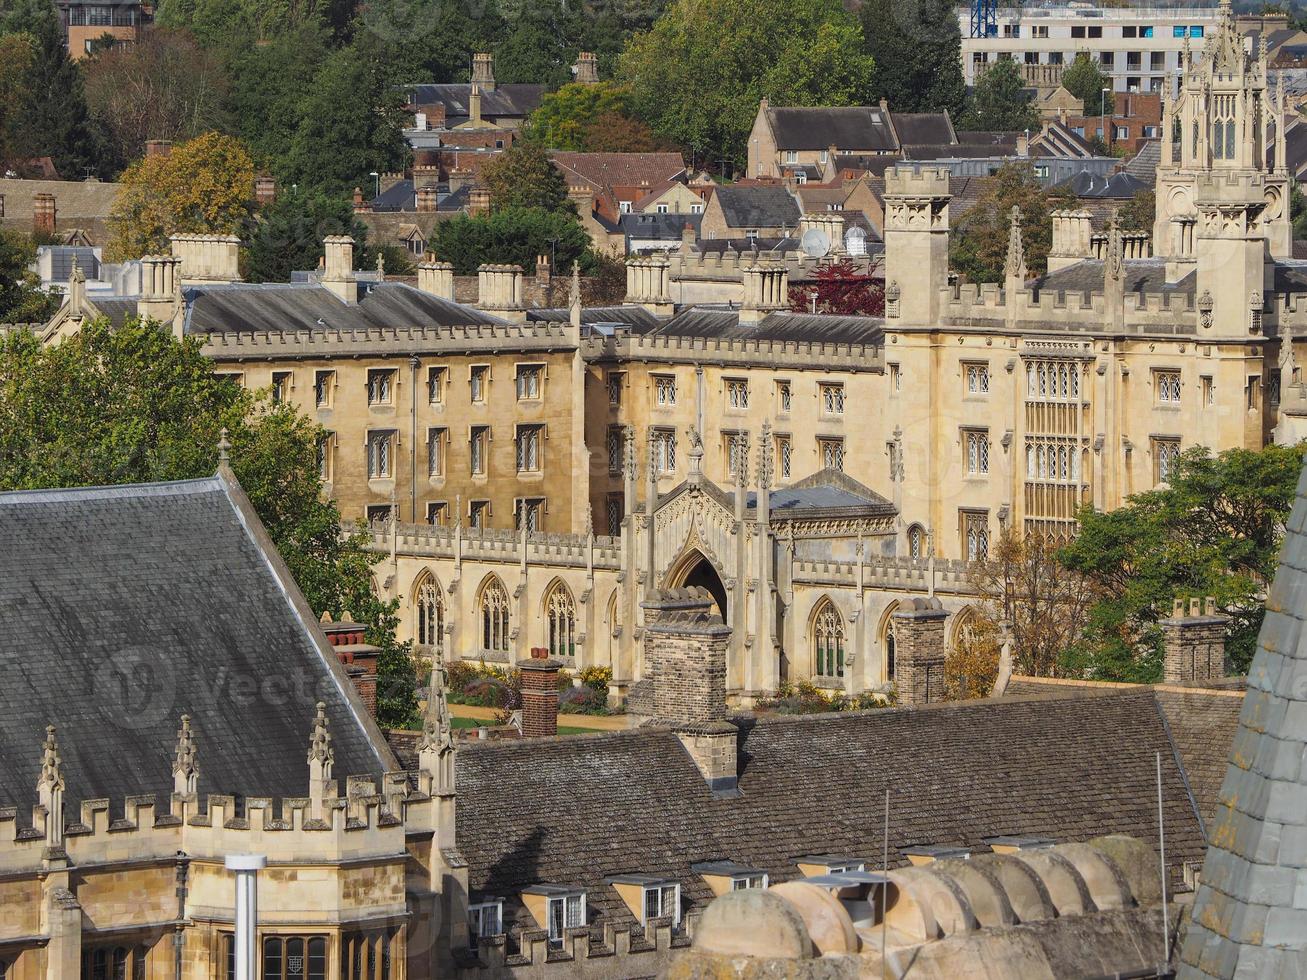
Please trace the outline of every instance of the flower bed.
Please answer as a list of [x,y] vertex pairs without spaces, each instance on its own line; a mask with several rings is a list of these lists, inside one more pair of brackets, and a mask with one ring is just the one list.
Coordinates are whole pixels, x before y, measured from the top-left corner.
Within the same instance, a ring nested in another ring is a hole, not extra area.
[[873,709],[891,706],[897,702],[897,694],[892,691],[885,694],[865,692],[850,697],[842,692],[827,692],[806,681],[801,681],[794,685],[784,681],[774,697],[760,699],[754,707],[759,713],[805,714]]

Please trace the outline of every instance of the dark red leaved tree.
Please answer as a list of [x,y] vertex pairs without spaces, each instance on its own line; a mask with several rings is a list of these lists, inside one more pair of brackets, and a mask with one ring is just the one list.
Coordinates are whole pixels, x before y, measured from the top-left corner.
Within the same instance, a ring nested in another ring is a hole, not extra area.
[[789,287],[789,299],[792,311],[842,315],[884,316],[884,284],[861,271],[852,261],[842,260],[819,266],[813,275],[816,281]]

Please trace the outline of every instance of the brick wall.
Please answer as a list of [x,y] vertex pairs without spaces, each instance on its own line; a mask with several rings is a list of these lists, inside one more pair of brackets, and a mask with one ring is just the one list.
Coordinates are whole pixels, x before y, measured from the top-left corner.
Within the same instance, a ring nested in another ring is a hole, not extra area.
[[562,665],[559,661],[548,658],[548,651],[543,648],[533,648],[531,658],[520,661],[522,709],[522,734],[528,738],[557,736],[557,720],[559,704],[558,679],[559,671]]
[[1190,600],[1187,612],[1183,600],[1176,600],[1173,617],[1159,621],[1163,631],[1164,657],[1164,678],[1167,683],[1216,679],[1225,676],[1225,640],[1230,619],[1217,613],[1214,599],[1207,598],[1204,609],[1197,598]]
[[944,663],[946,654],[945,627],[947,615],[937,598],[914,599],[911,606],[893,615],[895,634],[895,681],[900,704],[911,706],[943,700],[945,696]]
[[651,670],[654,714],[657,718],[675,723],[696,724],[724,721],[726,716],[726,654],[731,632],[714,610],[711,597],[703,588],[664,591],[656,601],[646,603],[645,659]]

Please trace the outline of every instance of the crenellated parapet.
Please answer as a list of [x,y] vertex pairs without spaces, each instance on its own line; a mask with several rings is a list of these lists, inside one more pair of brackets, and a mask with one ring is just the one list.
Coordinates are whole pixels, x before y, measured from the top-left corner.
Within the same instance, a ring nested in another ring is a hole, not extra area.
[[[621,538],[604,535],[522,532],[505,529],[452,527],[399,523],[393,530],[396,549],[406,555],[479,561],[534,564],[573,567],[619,568],[621,559]],[[380,554],[389,554],[392,543],[392,530],[390,524],[378,524],[371,529],[370,550]]]
[[344,329],[332,328],[310,331],[224,331],[202,335],[203,353],[217,360],[244,358],[316,358],[340,356],[392,356],[398,354],[457,353],[488,353],[509,350],[550,351],[575,349],[575,338],[569,335],[568,325],[552,322]]
[[440,832],[452,839],[452,785],[439,790],[428,774],[419,771],[419,780],[430,792],[412,789],[407,772],[384,773],[379,784],[369,776],[348,776],[342,789],[330,776],[330,747],[322,704],[310,743],[307,795],[270,798],[198,793],[200,771],[195,735],[187,719],[182,721],[171,774],[160,773],[160,785],[173,784],[175,792],[64,803],[64,769],[53,725],[41,746],[42,764],[30,820],[22,820],[18,806],[0,807],[0,875],[36,871],[59,859],[84,867],[119,861],[170,861],[181,851],[193,860],[220,859],[231,853],[260,853],[273,862],[303,863],[403,857],[407,835]]
[[840,368],[852,370],[884,372],[884,345],[843,344],[806,341],[758,340],[749,339],[658,334],[638,336],[627,333],[618,337],[614,352],[619,356],[648,359],[716,363],[724,365],[771,365],[791,367],[811,367],[816,362],[829,369]]
[[[1011,326],[1020,332],[1034,329],[1073,333],[1102,333],[1111,312],[1108,296],[1102,291],[1039,289],[1028,287],[1015,291],[1011,296],[997,284],[980,284],[961,282],[941,290],[941,320],[951,326],[980,326],[997,331]],[[1191,336],[1198,332],[1198,313],[1194,296],[1181,291],[1160,292],[1126,292],[1120,301],[1125,332],[1148,336]]]
[[511,970],[512,975],[541,980],[589,975],[588,969],[595,969],[598,976],[611,975],[609,964],[619,964],[625,975],[635,974],[645,976],[663,975],[675,954],[690,947],[699,921],[699,913],[689,913],[682,928],[674,931],[671,916],[648,920],[642,936],[631,927],[616,927],[612,922],[604,922],[600,934],[594,935],[588,926],[565,930],[561,951],[550,946],[547,932],[542,929],[523,930],[516,938],[515,949],[510,947],[510,938],[505,935],[486,937],[478,941],[475,964],[462,965],[458,974],[460,980],[488,980],[505,976]]
[[856,587],[860,581],[864,589],[918,593],[932,591],[963,595],[976,595],[977,590],[972,580],[970,564],[966,561],[950,559],[915,559],[904,556],[873,556],[861,562],[861,579],[858,561],[795,558],[792,574],[794,583],[824,587]]

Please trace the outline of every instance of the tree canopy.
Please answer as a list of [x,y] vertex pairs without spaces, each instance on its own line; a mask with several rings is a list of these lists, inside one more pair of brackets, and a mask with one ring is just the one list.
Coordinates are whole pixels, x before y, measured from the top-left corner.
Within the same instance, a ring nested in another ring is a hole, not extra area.
[[323,240],[328,235],[349,235],[354,239],[359,266],[364,268],[376,261],[367,246],[368,228],[355,217],[351,202],[343,197],[336,198],[301,188],[283,188],[273,202],[261,208],[250,224],[247,234],[246,279],[255,282],[289,282],[292,271],[316,268],[324,253]]
[[232,468],[315,613],[330,611],[338,618],[346,609],[368,626],[371,640],[382,646],[385,676],[378,681],[388,698],[381,708],[381,724],[403,724],[416,712],[413,684],[394,683],[396,675],[412,674],[405,647],[394,643],[394,603],[382,603],[371,591],[370,557],[359,534],[343,534],[338,508],[323,495],[316,464],[321,429],[286,404],[273,404],[266,392],[252,393],[217,375],[193,338],[179,342],[161,325],[131,321],[116,329],[100,319],[58,344],[46,346],[25,330],[0,337],[0,489],[90,486],[196,478],[214,473],[217,463],[217,441],[224,426],[232,441]]
[[574,216],[535,208],[507,207],[477,216],[460,215],[436,225],[429,247],[439,260],[452,262],[458,275],[472,275],[482,263],[503,263],[520,265],[525,269],[532,269],[538,255],[552,255],[555,260],[554,269],[570,270],[574,261],[580,261],[583,269],[588,271],[594,263],[589,236]]
[[864,0],[859,11],[866,50],[876,62],[870,90],[874,99],[885,98],[892,110],[898,112],[950,112],[956,125],[962,116],[965,88],[961,65],[961,40],[955,8],[949,0],[918,0],[906,3],[901,0]]
[[544,147],[536,142],[527,141],[518,143],[489,160],[479,171],[479,180],[489,193],[491,209],[516,208],[532,208],[575,215],[575,206],[568,197],[567,183],[560,171],[553,164]]
[[1084,115],[1111,115],[1114,110],[1114,100],[1111,77],[1102,71],[1100,64],[1086,52],[1080,52],[1076,57],[1072,65],[1063,72],[1061,84],[1071,95],[1082,100]]
[[112,236],[108,252],[116,259],[128,259],[168,250],[168,237],[173,234],[239,234],[248,220],[252,206],[254,166],[245,148],[238,140],[213,132],[175,146],[169,154],[143,158],[130,166],[121,177],[122,188],[110,214]]
[[651,29],[630,39],[618,65],[619,78],[631,86],[633,110],[649,123],[657,135],[690,149],[697,162],[723,159],[738,165],[746,159],[746,139],[764,96],[775,105],[864,105],[870,97],[874,60],[865,50],[861,24],[836,0],[673,0]]
[[1284,528],[1302,467],[1304,448],[1272,445],[1260,450],[1233,448],[1213,456],[1201,446],[1182,453],[1166,485],[1131,497],[1125,506],[1104,513],[1088,509],[1080,515],[1080,534],[1059,556],[1064,565],[1094,582],[1101,598],[1091,607],[1088,623],[1090,650],[1076,666],[1099,678],[1118,680],[1156,681],[1161,673],[1160,618],[1169,615],[1174,598],[1214,596],[1222,610],[1233,617],[1227,652],[1235,672],[1248,669],[1263,614],[1264,593],[1274,575]]
[[647,152],[664,148],[644,122],[633,117],[630,110],[631,95],[628,88],[609,81],[601,81],[593,84],[572,83],[544,96],[540,105],[530,118],[528,132],[531,140],[551,149],[587,152]]
[[35,245],[29,237],[10,229],[0,228],[0,323],[34,323],[44,321],[58,309],[59,297],[40,291],[40,279],[28,269],[35,258]]
[[1018,131],[1039,128],[1038,114],[1033,104],[1033,96],[1026,88],[1019,69],[1014,61],[1003,59],[989,67],[977,82],[962,121],[963,128],[971,130],[994,131]]
[[1047,193],[1035,178],[1029,164],[1013,163],[998,169],[991,185],[973,207],[962,215],[950,240],[950,266],[971,282],[1002,282],[1010,234],[1012,207],[1017,206],[1021,212],[1023,245],[1028,270],[1031,275],[1041,274],[1046,268],[1052,236],[1051,210],[1066,206],[1072,201],[1064,195]]

